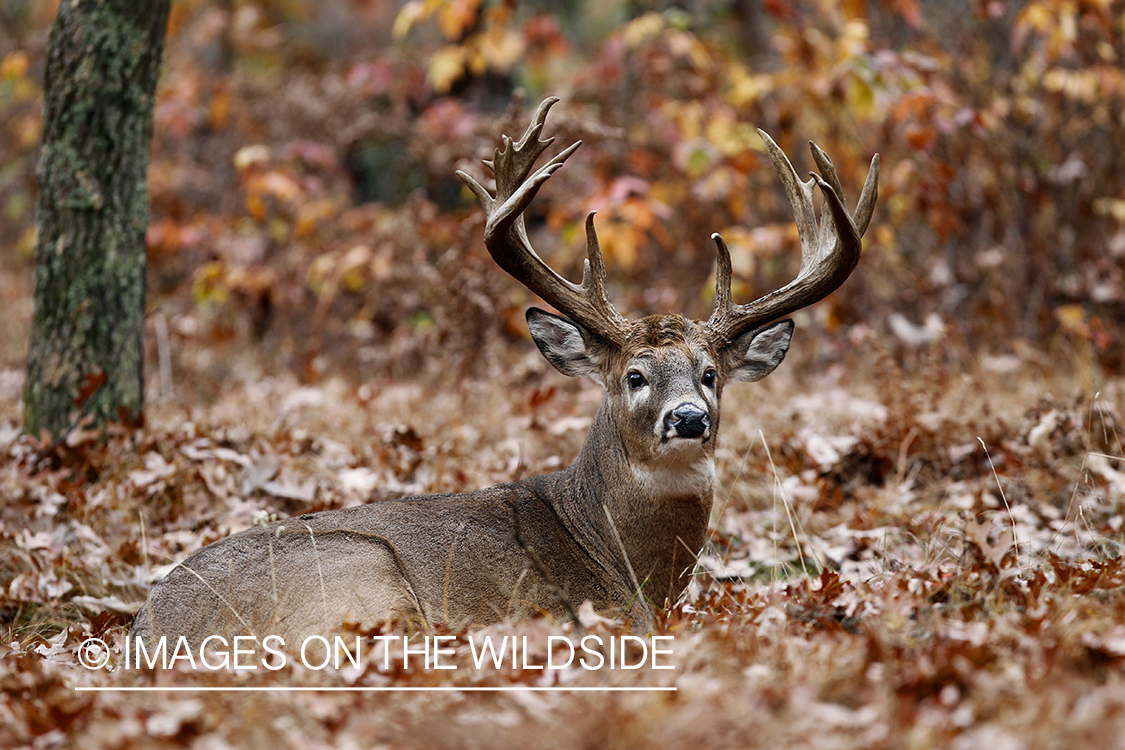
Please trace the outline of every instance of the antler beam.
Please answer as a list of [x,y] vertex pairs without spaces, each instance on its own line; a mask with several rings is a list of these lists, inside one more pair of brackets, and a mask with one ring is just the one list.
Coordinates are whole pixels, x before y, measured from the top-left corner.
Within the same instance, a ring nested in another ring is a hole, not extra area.
[[[717,233],[711,236],[718,248],[715,308],[707,325],[720,347],[741,333],[782,317],[822,299],[841,286],[855,268],[861,255],[861,238],[869,224],[877,197],[879,155],[874,156],[854,216],[848,213],[840,182],[829,156],[814,143],[810,142],[813,158],[821,174],[811,173],[809,181],[801,181],[786,156],[769,135],[759,129],[792,207],[802,247],[801,266],[797,278],[785,286],[746,305],[733,304],[731,292],[731,258],[726,244]],[[813,202],[814,184],[820,187],[823,196],[820,225],[818,229]]]

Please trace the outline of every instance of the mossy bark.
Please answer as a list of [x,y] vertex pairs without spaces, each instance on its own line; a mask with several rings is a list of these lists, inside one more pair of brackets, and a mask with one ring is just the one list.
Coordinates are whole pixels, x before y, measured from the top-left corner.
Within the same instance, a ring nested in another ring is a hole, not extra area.
[[150,212],[146,178],[152,136],[154,95],[160,71],[170,0],[62,0],[50,38],[46,67],[42,148],[38,167],[37,242],[33,316],[24,399],[24,427],[33,434],[45,429],[59,436],[83,413],[92,415],[97,423],[139,419],[144,409],[142,323],[145,303],[146,252],[145,237]]

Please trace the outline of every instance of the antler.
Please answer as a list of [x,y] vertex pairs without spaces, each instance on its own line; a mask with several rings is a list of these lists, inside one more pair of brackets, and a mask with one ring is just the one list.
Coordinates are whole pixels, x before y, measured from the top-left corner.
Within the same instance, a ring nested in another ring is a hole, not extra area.
[[544,183],[581,145],[581,141],[574,143],[529,177],[536,160],[554,139],[539,140],[548,111],[560,99],[551,96],[541,103],[524,136],[515,144],[506,134],[502,138],[502,148],[497,149],[493,160],[483,162],[496,176],[496,196],[492,195],[471,176],[461,171],[456,173],[476,195],[486,213],[485,244],[491,255],[501,268],[562,313],[597,335],[617,345],[624,344],[632,324],[613,307],[606,293],[606,270],[594,228],[592,211],[586,218],[587,254],[582,283],[577,285],[559,276],[534,252],[526,232],[523,213]]
[[[802,248],[801,266],[797,278],[785,286],[746,305],[733,305],[731,293],[731,258],[726,244],[717,233],[712,235],[718,249],[715,308],[706,326],[721,347],[741,333],[819,301],[841,286],[857,265],[861,252],[861,238],[869,223],[877,197],[879,155],[874,156],[854,216],[848,213],[839,179],[830,159],[815,143],[810,142],[813,158],[822,175],[812,173],[809,182],[800,181],[787,157],[767,133],[759,129],[792,206]],[[820,187],[823,196],[820,225],[818,230],[812,198],[814,183]]]

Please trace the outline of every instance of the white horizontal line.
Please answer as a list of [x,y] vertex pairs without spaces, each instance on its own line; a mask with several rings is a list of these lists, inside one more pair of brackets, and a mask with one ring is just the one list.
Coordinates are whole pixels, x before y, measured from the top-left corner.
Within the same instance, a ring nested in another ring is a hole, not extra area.
[[651,692],[655,691],[668,692],[678,691],[678,687],[616,687],[612,686],[598,687],[569,687],[565,686],[549,687],[523,686],[436,686],[432,687],[416,686],[396,686],[373,687],[351,686],[290,686],[268,687],[236,686],[225,687],[217,686],[186,686],[120,687],[76,686],[73,690],[81,692],[459,692]]

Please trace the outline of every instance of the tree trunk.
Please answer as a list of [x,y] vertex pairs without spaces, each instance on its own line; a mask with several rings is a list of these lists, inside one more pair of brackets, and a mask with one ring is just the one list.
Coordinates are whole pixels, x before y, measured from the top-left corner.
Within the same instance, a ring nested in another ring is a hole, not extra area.
[[42,147],[38,168],[37,236],[33,315],[24,400],[24,427],[34,435],[44,428],[58,437],[87,413],[101,426],[108,421],[138,422],[143,412],[143,331],[146,267],[145,235],[150,217],[146,177],[152,133],[154,95],[161,64],[170,0],[62,0],[50,38],[46,68]]

